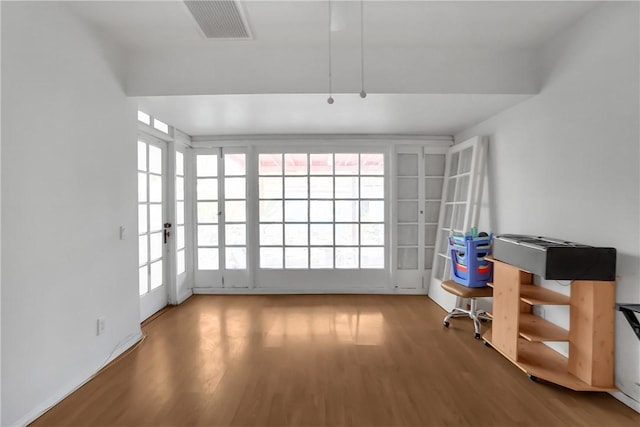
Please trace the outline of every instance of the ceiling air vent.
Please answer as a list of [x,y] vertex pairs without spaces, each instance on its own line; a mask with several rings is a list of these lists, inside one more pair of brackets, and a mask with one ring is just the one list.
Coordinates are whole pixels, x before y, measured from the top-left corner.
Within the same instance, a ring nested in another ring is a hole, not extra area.
[[234,1],[226,0],[194,1],[186,0],[184,2],[205,36],[212,39],[250,39],[251,35],[240,6]]

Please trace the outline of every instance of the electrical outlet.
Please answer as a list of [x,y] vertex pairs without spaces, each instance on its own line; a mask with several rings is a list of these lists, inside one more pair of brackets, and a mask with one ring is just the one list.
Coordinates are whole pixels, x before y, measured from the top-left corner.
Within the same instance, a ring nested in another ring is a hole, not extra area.
[[106,318],[102,317],[99,317],[97,320],[97,331],[96,329],[97,335],[99,335],[103,334],[106,328]]

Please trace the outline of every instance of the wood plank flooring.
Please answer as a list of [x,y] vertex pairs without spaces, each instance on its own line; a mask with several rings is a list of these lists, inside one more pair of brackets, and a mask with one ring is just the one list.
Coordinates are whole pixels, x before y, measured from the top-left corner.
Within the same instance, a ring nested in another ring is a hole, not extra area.
[[192,297],[182,305],[171,309],[142,327],[147,336],[143,343],[36,421],[33,425],[154,426],[357,426],[639,426],[640,415],[607,394],[574,392],[552,385],[534,383],[498,353],[474,339],[471,321],[454,318],[449,329],[442,328],[443,311],[425,296],[322,295],[286,296],[200,296]]

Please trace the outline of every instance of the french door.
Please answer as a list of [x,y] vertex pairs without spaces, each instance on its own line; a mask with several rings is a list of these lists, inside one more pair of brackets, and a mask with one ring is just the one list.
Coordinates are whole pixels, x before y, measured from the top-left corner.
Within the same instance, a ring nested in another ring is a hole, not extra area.
[[395,207],[394,212],[395,234],[394,242],[395,252],[395,286],[400,289],[427,289],[431,275],[432,263],[436,241],[436,233],[442,195],[446,148],[442,147],[422,146],[397,146],[395,157]]
[[170,226],[166,221],[166,146],[164,142],[141,136],[138,140],[138,222],[140,321],[144,320],[162,308],[167,305],[167,284],[166,277],[167,241]]
[[247,154],[245,148],[198,149],[195,154],[196,195],[195,288],[219,288],[230,287],[247,288],[250,283],[249,256],[248,246],[250,236],[247,225]]

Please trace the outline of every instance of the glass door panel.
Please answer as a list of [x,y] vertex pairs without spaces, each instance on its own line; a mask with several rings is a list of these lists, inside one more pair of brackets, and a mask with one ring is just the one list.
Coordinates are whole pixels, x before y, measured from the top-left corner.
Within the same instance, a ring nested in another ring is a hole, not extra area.
[[185,166],[184,153],[180,151],[176,151],[176,181],[175,185],[176,191],[176,218],[175,222],[176,248],[176,272],[178,277],[186,273],[185,234]]
[[223,189],[221,201],[221,225],[222,229],[220,234],[223,238],[221,247],[223,267],[223,287],[236,287],[245,288],[249,286],[248,252],[247,250],[249,238],[247,216],[248,185],[247,178],[247,155],[243,149],[225,148],[222,151],[222,184]]
[[181,301],[189,295],[190,291],[190,286],[191,270],[187,264],[188,259],[190,264],[192,249],[188,244],[192,238],[192,234],[193,224],[187,212],[188,207],[186,203],[187,197],[187,153],[189,152],[184,146],[177,146],[175,153],[175,214],[173,235],[175,236],[174,257],[175,268],[176,294],[177,301]]
[[425,275],[428,279],[431,274],[436,243],[437,229],[443,189],[445,166],[445,154],[429,153],[425,151],[424,158],[425,205],[424,214],[424,265]]
[[195,175],[196,179],[195,204],[196,219],[195,230],[195,287],[222,287],[222,275],[220,271],[220,235],[219,219],[222,214],[219,198],[220,190],[220,184],[218,176],[220,157],[217,150],[199,150],[195,157]]
[[395,190],[396,196],[396,255],[396,287],[413,289],[422,287],[422,272],[420,224],[420,220],[423,215],[423,209],[421,209],[423,188],[421,181],[421,147],[400,147],[396,155],[396,186]]
[[141,313],[140,321],[144,320],[167,304],[167,284],[165,278],[165,230],[164,222],[165,212],[165,144],[158,141],[138,140],[138,220],[139,268],[139,289]]

